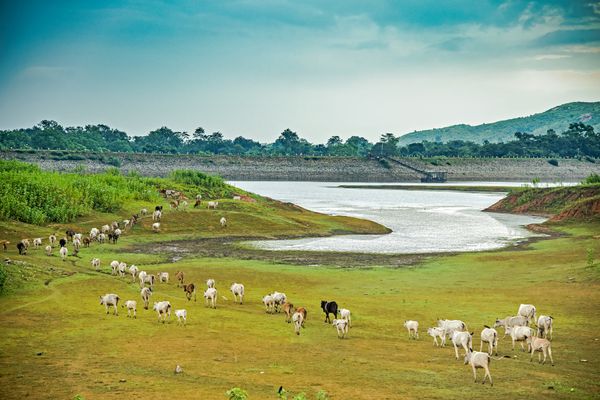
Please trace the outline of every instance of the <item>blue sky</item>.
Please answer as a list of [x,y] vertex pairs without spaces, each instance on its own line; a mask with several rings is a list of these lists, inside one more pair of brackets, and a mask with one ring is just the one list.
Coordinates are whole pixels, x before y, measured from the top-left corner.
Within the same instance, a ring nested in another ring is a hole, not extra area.
[[219,130],[230,138],[240,135],[270,142],[286,127],[315,142],[323,142],[333,135],[360,135],[373,140],[386,131],[397,134],[460,123],[476,124],[539,112],[569,101],[600,101],[600,2],[591,0],[551,1],[419,0],[321,1],[307,0],[119,1],[24,1],[0,2],[0,128],[29,127],[44,119],[54,119],[64,125],[104,123],[137,136],[161,126],[188,132],[202,125],[208,132]]

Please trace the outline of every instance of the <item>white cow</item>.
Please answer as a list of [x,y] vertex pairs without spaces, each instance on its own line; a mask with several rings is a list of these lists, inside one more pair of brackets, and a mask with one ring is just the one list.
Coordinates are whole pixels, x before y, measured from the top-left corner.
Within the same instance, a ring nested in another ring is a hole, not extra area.
[[160,221],[162,216],[162,212],[160,210],[156,210],[153,212],[152,219],[154,221]]
[[95,227],[90,230],[90,235],[89,235],[91,240],[97,239],[96,238],[100,233],[99,229]]
[[144,309],[148,310],[149,299],[152,294],[152,289],[147,287],[143,287],[141,290],[140,294],[142,299],[144,303]]
[[127,269],[127,264],[124,262],[120,262],[118,266],[118,272],[121,277],[125,276]]
[[302,313],[296,312],[292,315],[292,320],[294,324],[294,330],[297,335],[300,335],[300,330],[303,324],[304,319],[304,315]]
[[524,344],[527,340],[529,338],[533,337],[533,331],[530,327],[522,326],[517,326],[513,327],[507,327],[507,332],[510,336],[512,341],[512,349],[514,352],[515,346],[515,342],[521,342],[522,351],[525,351]]
[[350,327],[352,326],[351,321],[351,311],[348,309],[342,308],[339,310],[340,314],[340,318],[348,321],[348,326]]
[[114,315],[118,315],[118,308],[117,310],[118,303],[120,299],[118,295],[114,294],[105,294],[104,296],[100,296],[100,305],[104,305],[106,309],[106,314],[109,314],[109,307],[112,306],[114,307],[114,311],[113,313]]
[[152,228],[153,232],[158,233],[160,230],[160,226],[161,226],[160,222],[156,222],[152,224]]
[[509,316],[503,319],[499,319],[497,318],[493,328],[504,327],[505,332],[504,336],[505,338],[508,334],[507,328],[518,326],[527,326],[529,323],[528,318],[523,316]]
[[455,350],[456,359],[459,360],[458,347],[460,346],[465,349],[465,354],[469,352],[472,347],[472,333],[459,331],[453,331],[451,339]]
[[537,336],[539,337],[548,338],[552,339],[553,325],[553,317],[551,316],[540,315],[538,319],[537,326]]
[[32,242],[35,249],[38,249],[42,244],[42,238],[34,238]]
[[262,300],[265,307],[267,313],[273,313],[275,304],[272,295],[265,295]]
[[97,270],[99,270],[101,262],[99,258],[93,258],[91,261],[91,265]]
[[59,251],[61,257],[63,261],[65,261],[67,257],[68,253],[68,251],[66,247],[61,247],[61,249]]
[[184,326],[186,325],[187,317],[187,311],[184,309],[177,309],[179,310],[175,310],[175,316],[177,317],[178,325],[182,323],[182,320]]
[[206,282],[207,288],[214,288],[215,286],[215,280],[213,279],[208,279]]
[[274,302],[275,312],[279,312],[279,307],[285,303],[287,299],[287,297],[285,293],[281,293],[276,291],[270,295],[272,297]]
[[210,301],[210,307],[215,308],[216,308],[217,292],[218,291],[214,288],[208,288],[204,293],[205,301],[205,305],[208,306]]
[[492,355],[494,348],[497,356],[498,334],[496,330],[488,326],[484,326],[484,328],[481,332],[480,338],[481,338],[480,348],[480,352],[482,351],[484,343],[488,343],[488,351],[490,355]]
[[233,283],[230,288],[231,291],[234,297],[234,303],[238,301],[237,297],[239,296],[239,303],[243,305],[243,301],[244,291],[245,289],[243,284],[237,283]]
[[438,327],[441,327],[446,335],[451,335],[454,331],[458,331],[463,332],[467,330],[466,324],[463,321],[459,320],[438,320]]
[[132,314],[135,320],[137,317],[136,313],[137,309],[137,302],[133,300],[127,300],[125,303],[125,307],[127,308],[128,314],[129,315],[126,316],[131,317]]
[[137,266],[132,264],[129,268],[129,271],[132,276],[132,282],[135,282],[135,280],[137,276],[139,270]]
[[159,272],[158,275],[158,281],[161,283],[168,283],[169,281],[169,273],[167,272]]
[[162,318],[163,325],[168,315],[169,319],[171,315],[171,305],[169,301],[162,301],[160,302],[155,302],[153,306],[153,311],[157,311],[158,317],[158,322],[160,322],[162,316]]
[[419,323],[416,321],[412,320],[408,320],[404,322],[404,326],[407,330],[409,335],[409,338],[417,339],[419,338],[418,333],[418,329]]
[[491,359],[490,355],[484,352],[470,351],[465,355],[464,364],[470,364],[472,368],[474,376],[474,382],[478,382],[477,381],[476,369],[480,368],[484,369],[484,376],[482,384],[485,384],[486,377],[489,378],[490,384],[493,387],[493,383],[491,375],[489,371],[489,366]]
[[110,264],[112,270],[111,274],[114,275],[116,275],[119,267],[119,261],[115,260],[113,260]]
[[106,234],[106,233],[110,232],[111,229],[109,225],[103,225],[101,228],[102,233]]
[[50,246],[54,247],[56,245],[57,239],[56,234],[52,234],[49,236],[49,240]]
[[334,319],[332,323],[333,326],[336,327],[338,338],[343,339],[348,332],[348,321],[343,319]]
[[534,305],[530,304],[520,304],[517,314],[518,316],[522,316],[525,317],[533,322],[535,322],[536,316],[536,308]]
[[210,201],[207,203],[208,207],[206,208],[210,209],[211,209],[211,208],[216,210],[216,207],[217,209],[219,203],[217,202],[219,201]]

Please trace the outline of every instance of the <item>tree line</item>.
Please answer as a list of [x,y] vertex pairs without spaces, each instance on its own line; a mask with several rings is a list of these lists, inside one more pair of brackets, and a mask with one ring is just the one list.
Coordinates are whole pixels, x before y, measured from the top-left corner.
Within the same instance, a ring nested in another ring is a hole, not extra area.
[[274,142],[265,144],[239,135],[234,140],[225,138],[221,132],[207,133],[201,126],[192,133],[174,131],[165,126],[152,131],[148,135],[131,137],[127,133],[102,124],[82,127],[63,127],[55,121],[45,120],[31,128],[8,130],[0,130],[0,150],[21,149],[86,151],[91,152],[129,152],[209,155],[213,154],[257,156],[262,155],[290,156],[299,155],[322,156],[346,156],[365,157],[414,156],[433,157],[437,156],[458,157],[600,157],[600,134],[594,131],[593,127],[580,122],[571,124],[568,129],[559,134],[552,130],[543,135],[535,135],[524,132],[516,132],[512,141],[495,143],[486,141],[482,144],[459,140],[444,142],[426,141],[399,146],[400,138],[391,133],[382,134],[377,143],[372,143],[363,137],[353,136],[344,141],[338,136],[332,136],[323,144],[313,144],[290,129],[284,130]]

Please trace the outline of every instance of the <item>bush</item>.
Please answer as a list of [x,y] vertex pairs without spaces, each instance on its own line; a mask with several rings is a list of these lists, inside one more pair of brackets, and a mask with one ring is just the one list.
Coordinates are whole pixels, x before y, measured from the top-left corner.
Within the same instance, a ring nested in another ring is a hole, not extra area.
[[591,185],[593,185],[600,184],[600,175],[599,175],[595,173],[591,173],[587,178],[582,181],[582,184]]
[[554,166],[558,166],[559,164],[557,160],[555,159],[552,159],[548,160],[548,163]]
[[236,387],[229,390],[225,393],[228,399],[231,400],[245,400],[249,397],[248,396],[247,392],[239,388]]

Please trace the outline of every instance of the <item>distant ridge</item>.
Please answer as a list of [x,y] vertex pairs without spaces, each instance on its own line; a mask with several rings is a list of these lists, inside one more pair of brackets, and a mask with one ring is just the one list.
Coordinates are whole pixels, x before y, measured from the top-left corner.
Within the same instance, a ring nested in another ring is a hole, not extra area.
[[544,112],[525,117],[521,117],[473,126],[465,124],[455,125],[441,128],[412,132],[400,137],[400,145],[406,145],[410,143],[419,143],[425,140],[435,142],[447,142],[453,140],[461,140],[482,143],[486,140],[490,142],[506,142],[514,139],[514,133],[519,131],[538,135],[545,134],[549,129],[553,129],[558,133],[565,131],[572,122],[583,122],[594,127],[597,133],[600,128],[600,102],[573,102],[557,106]]

